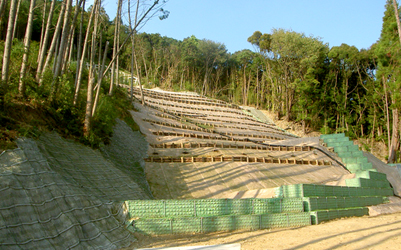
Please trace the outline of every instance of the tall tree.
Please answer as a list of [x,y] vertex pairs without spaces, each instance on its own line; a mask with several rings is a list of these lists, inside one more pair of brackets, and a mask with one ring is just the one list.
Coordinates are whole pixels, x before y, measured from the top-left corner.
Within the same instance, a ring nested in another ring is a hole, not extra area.
[[396,161],[396,151],[399,151],[399,111],[401,94],[399,90],[401,89],[400,83],[401,75],[399,69],[401,65],[401,52],[400,37],[398,33],[398,28],[395,11],[399,8],[390,0],[388,0],[386,4],[386,10],[383,19],[383,24],[380,38],[375,48],[375,52],[378,58],[378,67],[376,79],[380,80],[384,90],[385,103],[386,109],[388,113],[387,118],[387,129],[389,148],[389,155],[388,162],[392,163]]
[[77,65],[76,70],[75,85],[74,83],[75,88],[77,87],[78,79],[78,77],[80,69],[81,61],[80,63],[81,58],[82,42],[83,24],[84,15],[85,3],[87,1],[83,1],[83,6],[81,12],[81,20],[80,25],[78,38],[77,53]]
[[66,0],[66,9],[65,11],[63,24],[61,38],[59,47],[58,52],[58,54],[55,59],[56,61],[56,65],[55,70],[53,73],[53,83],[52,81],[53,95],[56,90],[57,86],[58,78],[61,72],[63,61],[65,57],[64,55],[66,50],[68,37],[70,36],[70,29],[69,25],[71,8],[72,8],[72,0]]
[[15,24],[13,28],[12,36],[12,40],[14,40],[16,31],[16,28],[17,26],[19,13],[22,0],[18,0],[17,8],[15,16]]
[[[145,105],[145,103],[143,91],[141,81],[140,71],[138,65],[135,48],[135,37],[136,33],[133,29],[132,25],[131,16],[130,5],[130,1],[128,1],[128,15],[130,32],[134,35],[131,36],[131,42],[132,46],[131,53],[131,68],[130,89],[131,93],[130,97],[132,102],[133,96],[133,91],[134,71],[134,66],[135,66],[137,75],[137,81],[139,85],[142,105]],[[135,19],[134,23],[136,27],[138,14],[139,6],[139,0],[137,0],[136,7],[135,15]],[[135,61],[135,65],[134,64]]]
[[12,39],[15,22],[16,21],[15,19],[17,7],[17,0],[11,0],[7,30],[7,34],[4,49],[3,59],[2,70],[2,77],[1,79],[3,83],[3,87],[7,86],[9,70],[10,57],[11,53],[12,43]]
[[75,92],[73,100],[73,105],[76,105],[78,101],[78,98],[82,81],[83,71],[84,66],[85,62],[84,57],[86,53],[89,41],[90,32],[93,20],[95,16],[95,10],[99,0],[95,0],[94,4],[93,4],[91,13],[89,19],[84,42],[80,61],[79,68],[76,85],[75,88]]
[[223,60],[224,60],[224,55],[227,51],[224,44],[220,43],[217,43],[210,40],[205,39],[200,41],[199,40],[198,49],[199,49],[202,56],[203,63],[204,69],[203,67],[204,74],[203,83],[202,87],[201,92],[203,95],[207,95],[209,93],[210,89],[210,84],[209,80],[214,67],[216,67],[216,64]]
[[[67,5],[67,0],[65,0],[62,4],[61,8],[57,22],[55,29],[55,32],[53,36],[52,41],[43,66],[39,74],[39,83],[41,84],[43,79],[43,75],[46,69],[48,68],[51,61],[54,55],[55,54],[57,55],[57,53],[54,53],[58,48],[60,35],[62,27],[62,25]],[[71,0],[68,0],[69,4]]]
[[41,39],[40,49],[38,57],[38,65],[36,75],[36,81],[40,81],[41,76],[44,62],[45,62],[46,54],[49,41],[50,37],[50,29],[55,7],[57,1],[52,1],[52,3],[49,10],[49,15],[47,20],[45,32],[43,40]]
[[88,137],[91,131],[92,124],[93,92],[93,88],[95,81],[95,61],[96,47],[97,34],[99,19],[99,13],[101,2],[101,0],[98,0],[94,6],[93,7],[95,10],[95,19],[94,26],[92,34],[92,39],[91,50],[89,76],[87,90],[86,110],[85,113],[84,126],[83,131],[84,129],[84,136]]
[[119,31],[121,16],[122,0],[118,0],[118,5],[117,12],[114,24],[115,26],[114,36],[113,51],[113,59],[115,56],[116,60],[113,62],[111,72],[111,79],[109,91],[109,95],[112,95],[114,86],[117,82],[118,84],[118,75],[116,81],[116,71],[118,71],[118,62],[119,54],[118,56],[117,51],[119,48],[119,38],[118,40],[119,34],[120,36]]
[[26,72],[29,56],[31,39],[33,24],[34,11],[36,0],[31,0],[30,5],[28,18],[28,22],[25,34],[24,43],[24,48],[23,61],[21,67],[20,75],[19,80],[19,94],[22,96],[26,95],[25,94],[25,82],[24,80]]

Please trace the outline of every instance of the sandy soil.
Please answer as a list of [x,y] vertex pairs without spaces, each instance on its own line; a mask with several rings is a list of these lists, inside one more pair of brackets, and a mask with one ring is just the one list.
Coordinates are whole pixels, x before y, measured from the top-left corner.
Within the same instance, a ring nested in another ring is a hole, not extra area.
[[[317,225],[297,228],[291,228],[251,231],[219,232],[204,234],[178,235],[148,236],[138,234],[135,235],[138,241],[132,244],[128,249],[145,248],[168,247],[209,245],[240,243],[243,250],[250,249],[358,249],[401,249],[401,213],[394,214],[377,216],[378,217],[356,217],[336,220]],[[305,134],[302,131],[302,127],[298,124],[275,119],[274,115],[266,111],[262,111],[268,116],[280,127],[300,137],[316,137],[320,135],[319,132],[307,130]],[[174,168],[167,172],[173,176],[180,176],[173,171],[179,171],[179,168]],[[185,187],[182,183],[175,181],[171,176],[170,183],[175,182],[177,187]],[[161,174],[166,172],[156,171],[158,180],[163,180]],[[149,134],[148,139],[154,136]],[[163,154],[165,152],[161,151],[157,153]],[[159,188],[165,186],[160,184]]]
[[385,215],[374,217],[357,217],[337,220],[317,225],[298,228],[285,229],[263,230],[248,232],[220,232],[207,234],[189,235],[150,236],[136,235],[138,242],[133,243],[128,249],[143,248],[170,247],[208,245],[240,243],[242,250],[279,249],[346,249],[401,249],[401,213]]

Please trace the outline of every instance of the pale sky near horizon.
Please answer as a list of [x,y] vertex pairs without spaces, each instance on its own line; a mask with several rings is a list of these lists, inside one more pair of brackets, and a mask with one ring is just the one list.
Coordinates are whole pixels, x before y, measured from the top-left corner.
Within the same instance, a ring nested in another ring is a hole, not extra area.
[[[246,1],[234,0],[169,0],[163,8],[171,13],[165,21],[155,17],[147,22],[139,32],[154,33],[180,40],[194,35],[199,39],[206,39],[225,44],[228,51],[232,53],[244,49],[253,49],[252,45],[246,41],[256,30],[270,34],[273,28],[291,30],[313,37],[320,37],[323,42],[329,44],[330,48],[344,43],[355,46],[359,49],[368,48],[379,39],[381,30],[386,0],[250,0]],[[117,0],[103,0],[103,6],[111,19],[114,18],[117,7]],[[87,1],[87,6],[93,3],[93,0]]]

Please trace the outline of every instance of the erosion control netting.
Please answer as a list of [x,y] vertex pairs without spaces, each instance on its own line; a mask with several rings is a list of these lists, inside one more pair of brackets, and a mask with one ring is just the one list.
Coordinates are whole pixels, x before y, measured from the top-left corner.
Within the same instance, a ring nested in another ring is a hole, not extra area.
[[148,194],[134,181],[110,162],[104,159],[101,153],[73,142],[64,140],[54,133],[42,135],[37,142],[30,139],[19,139],[18,144],[20,149],[3,152],[0,158],[0,249],[99,249],[116,249],[127,246],[136,239],[125,229],[125,222],[126,214],[123,208],[123,200],[130,199],[149,199]]
[[123,121],[118,119],[113,131],[113,135],[111,139],[111,143],[101,148],[102,155],[109,160],[121,171],[127,176],[129,176],[136,183],[137,183],[148,197],[153,197],[145,175],[144,168],[145,163],[143,159],[147,157],[147,150],[149,146],[143,135],[138,131],[134,131]]

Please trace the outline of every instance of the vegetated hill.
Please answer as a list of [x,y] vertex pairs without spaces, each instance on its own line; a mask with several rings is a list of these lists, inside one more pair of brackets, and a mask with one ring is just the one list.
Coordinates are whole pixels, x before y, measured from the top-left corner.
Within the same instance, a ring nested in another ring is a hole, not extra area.
[[74,106],[69,97],[62,100],[49,100],[42,96],[34,96],[21,98],[17,95],[10,94],[5,97],[0,108],[0,150],[16,148],[15,140],[19,137],[28,137],[37,138],[44,132],[55,131],[65,138],[69,138],[94,148],[110,143],[110,139],[113,133],[113,127],[116,122],[116,118],[122,119],[134,130],[139,130],[128,111],[134,108],[128,100],[126,92],[116,87],[113,96],[104,95],[100,101],[97,114],[92,119],[92,130],[89,136],[84,136],[83,127],[85,112],[84,108],[78,104]]
[[[133,106],[129,105],[126,93],[116,90],[114,97],[106,97],[100,108],[100,115],[94,119],[97,132],[91,136],[98,142],[94,144],[86,138],[82,137],[82,117],[69,106],[61,107],[51,102],[7,97],[7,102],[3,103],[0,112],[1,127],[0,184],[1,199],[0,204],[0,238],[4,239],[0,244],[0,248],[10,248],[20,246],[29,248],[60,249],[72,248],[83,249],[94,247],[113,249],[129,245],[135,238],[125,230],[125,216],[122,202],[127,199],[151,199],[152,195],[143,172],[143,159],[147,149],[147,144],[140,132],[131,130],[135,125],[127,110]],[[117,116],[125,120],[132,126],[121,120],[116,120]],[[101,147],[101,151],[87,146]]]

